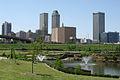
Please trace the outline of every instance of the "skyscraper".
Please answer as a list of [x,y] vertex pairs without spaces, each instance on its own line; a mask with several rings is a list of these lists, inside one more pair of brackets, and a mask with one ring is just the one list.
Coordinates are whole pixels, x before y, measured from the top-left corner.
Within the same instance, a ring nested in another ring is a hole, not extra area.
[[48,34],[48,13],[41,13],[40,16],[40,29],[43,36],[44,34],[44,36]]
[[93,40],[99,42],[100,42],[100,34],[104,32],[105,32],[105,13],[99,12],[97,13],[93,13]]
[[55,28],[60,27],[60,16],[57,10],[54,10],[52,14],[52,28]]
[[5,21],[2,25],[2,35],[8,35],[8,33],[11,33],[11,29],[12,27],[11,23],[9,23]]

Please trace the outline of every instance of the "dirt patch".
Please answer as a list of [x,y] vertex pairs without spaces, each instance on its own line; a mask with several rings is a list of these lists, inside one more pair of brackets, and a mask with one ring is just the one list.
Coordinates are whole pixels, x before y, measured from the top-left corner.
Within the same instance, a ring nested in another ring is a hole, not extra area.
[[42,75],[39,73],[23,73],[21,74],[28,75]]
[[46,76],[52,76],[47,74],[46,74],[34,73],[21,73],[24,75],[35,75]]

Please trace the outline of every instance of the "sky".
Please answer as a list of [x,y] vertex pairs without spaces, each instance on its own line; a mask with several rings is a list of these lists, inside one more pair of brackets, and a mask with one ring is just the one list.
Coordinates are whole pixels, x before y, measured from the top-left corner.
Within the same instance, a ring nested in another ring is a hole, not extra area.
[[12,23],[12,31],[14,32],[18,32],[21,30],[25,31],[32,30],[34,33],[36,29],[39,29],[40,19],[40,13],[44,13],[44,12],[48,13],[49,18],[48,19],[49,24],[48,27],[48,32],[51,33],[51,19],[52,13],[54,10],[58,10],[61,20],[60,18],[60,23],[62,26],[62,22],[63,22],[65,26],[76,27],[77,37],[78,38],[88,38],[92,39],[93,35],[93,13],[96,12],[104,12],[105,14],[105,31],[108,32],[110,31],[113,32],[115,31],[120,32],[120,0],[0,0],[0,34],[1,32],[2,24],[5,21]]

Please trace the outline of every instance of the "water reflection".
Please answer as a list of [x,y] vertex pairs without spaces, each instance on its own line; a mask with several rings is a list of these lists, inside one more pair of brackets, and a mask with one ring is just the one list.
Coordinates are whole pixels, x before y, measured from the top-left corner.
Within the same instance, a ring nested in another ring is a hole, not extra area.
[[[119,75],[120,77],[120,63],[105,63],[99,62],[101,63],[94,63],[97,65],[81,65],[81,68],[84,69],[91,70],[92,75],[93,73],[98,74],[104,74],[115,75]],[[78,65],[80,65],[80,63],[78,62],[74,63],[64,63],[64,67],[74,67]]]

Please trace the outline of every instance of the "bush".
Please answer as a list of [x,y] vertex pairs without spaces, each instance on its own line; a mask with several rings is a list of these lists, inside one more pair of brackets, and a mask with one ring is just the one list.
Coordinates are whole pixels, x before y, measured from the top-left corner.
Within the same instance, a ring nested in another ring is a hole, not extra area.
[[117,57],[114,55],[113,54],[112,59],[115,61],[117,61]]
[[63,64],[61,60],[60,59],[56,59],[56,61],[54,63],[55,68],[58,69],[63,68]]
[[6,57],[7,56],[4,51],[2,55],[4,57]]
[[81,66],[79,65],[77,66],[76,66],[74,71],[76,75],[77,74],[83,72],[81,70]]
[[104,56],[105,61],[108,61],[108,57],[106,56]]

